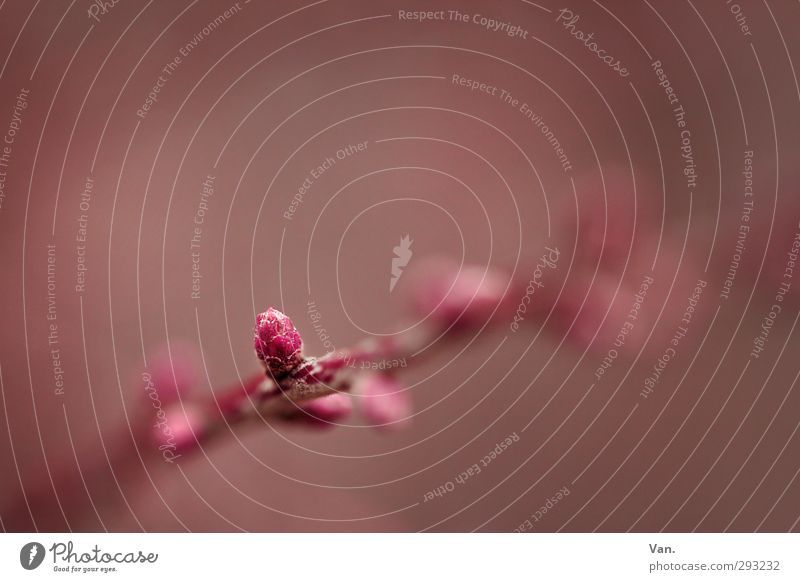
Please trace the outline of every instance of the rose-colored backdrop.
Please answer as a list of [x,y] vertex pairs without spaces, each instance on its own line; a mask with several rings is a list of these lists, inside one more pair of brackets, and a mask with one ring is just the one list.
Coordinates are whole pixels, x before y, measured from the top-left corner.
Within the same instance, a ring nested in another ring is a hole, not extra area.
[[[797,530],[800,507],[796,321],[800,288],[794,283],[769,329],[763,354],[749,356],[784,276],[798,221],[797,163],[800,92],[795,76],[800,8],[790,2],[742,3],[740,19],[725,2],[501,2],[198,2],[38,3],[10,0],[0,6],[0,131],[9,139],[0,210],[3,332],[0,336],[0,517],[4,530],[431,530],[646,531]],[[415,320],[406,303],[411,274],[389,292],[392,249],[407,234],[413,241],[409,272],[427,256],[446,255],[530,278],[546,245],[560,249],[559,265],[544,275],[547,289],[578,303],[550,317],[530,313],[516,333],[504,324],[402,373],[417,411],[410,429],[393,433],[371,430],[357,416],[323,433],[283,424],[246,426],[175,463],[107,462],[130,419],[145,401],[144,359],[166,341],[199,346],[197,391],[206,392],[258,370],[249,335],[255,313],[273,304],[292,316],[311,354],[345,347],[365,335],[390,333]],[[594,376],[623,322],[644,276],[654,277],[644,308],[648,314],[600,380]],[[687,334],[649,397],[639,395],[680,322],[698,279],[707,282]],[[512,434],[520,438],[461,484],[454,481]],[[728,299],[720,297],[745,224],[749,228]],[[409,21],[399,11],[441,10],[445,20]],[[745,197],[745,151],[753,151],[753,195]],[[513,37],[481,24],[481,15],[520,29]],[[627,77],[603,63],[593,47],[626,65]],[[450,482],[453,490],[425,502],[426,493]],[[453,76],[487,84],[470,91]],[[684,108],[686,127],[678,127],[673,108]],[[566,486],[570,493],[554,505],[547,501]],[[678,101],[669,103],[661,67]],[[310,185],[293,208],[293,198],[308,177]],[[526,117],[524,103],[551,130]],[[307,312],[311,300],[319,313],[316,327]],[[752,216],[743,223],[742,208],[752,199]],[[610,306],[607,322],[588,344]]]

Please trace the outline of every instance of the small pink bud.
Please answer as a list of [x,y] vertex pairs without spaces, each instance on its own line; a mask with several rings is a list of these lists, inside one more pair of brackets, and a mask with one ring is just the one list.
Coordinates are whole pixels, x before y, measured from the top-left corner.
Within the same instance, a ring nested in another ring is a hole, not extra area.
[[475,265],[459,266],[452,262],[445,260],[433,260],[417,271],[413,300],[415,308],[420,314],[429,316],[440,324],[446,326],[456,323],[460,326],[479,325],[486,322],[502,302],[509,279],[497,270]]
[[660,229],[658,208],[661,204],[662,191],[649,173],[637,167],[633,175],[631,168],[613,164],[603,167],[602,175],[597,171],[582,174],[574,179],[579,198],[577,209],[571,197],[565,197],[560,210],[561,218],[556,220],[564,234],[578,232],[578,247],[576,251],[575,266],[592,267],[601,261],[601,269],[623,269],[629,254],[635,253],[642,240]]
[[258,314],[255,325],[254,334],[254,346],[257,356],[264,364],[268,372],[277,377],[285,375],[300,364],[301,359],[302,340],[289,317],[274,308],[270,308],[265,312]]
[[326,427],[349,416],[352,412],[353,407],[350,395],[345,393],[334,393],[322,397],[316,398],[299,403],[299,407],[303,410],[294,416],[296,418],[304,420],[314,425],[322,427]]
[[175,452],[181,452],[194,447],[200,439],[204,436],[206,428],[206,418],[199,406],[191,404],[173,404],[157,412],[155,421],[153,425],[153,435],[156,445],[162,452],[168,450]]
[[197,382],[197,351],[191,344],[180,342],[162,345],[150,358],[150,376],[152,383],[152,387],[163,405],[167,405],[176,401],[182,396],[186,395]]
[[407,388],[402,385],[393,377],[385,374],[373,374],[361,380],[358,392],[360,408],[366,419],[375,424],[376,428],[387,429],[398,429],[406,427],[410,422],[413,411],[411,399]]

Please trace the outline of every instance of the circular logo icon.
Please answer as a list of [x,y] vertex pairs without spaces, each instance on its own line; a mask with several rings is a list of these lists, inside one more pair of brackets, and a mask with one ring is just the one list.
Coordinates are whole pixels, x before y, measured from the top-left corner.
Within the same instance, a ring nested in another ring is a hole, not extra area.
[[23,568],[27,570],[32,570],[40,566],[44,559],[46,551],[43,545],[37,542],[30,542],[23,546],[20,552],[20,562]]

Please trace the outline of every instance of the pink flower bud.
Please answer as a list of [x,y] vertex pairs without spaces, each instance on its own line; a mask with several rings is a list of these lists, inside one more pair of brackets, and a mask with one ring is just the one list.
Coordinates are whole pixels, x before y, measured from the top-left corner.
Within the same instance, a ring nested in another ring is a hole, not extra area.
[[254,334],[254,346],[257,356],[264,364],[267,370],[275,377],[283,376],[296,367],[301,361],[302,340],[289,317],[274,308],[269,308],[266,312],[258,314],[255,325]]
[[162,451],[181,452],[196,446],[198,441],[204,437],[207,424],[206,418],[199,406],[194,404],[173,404],[157,412],[153,426],[153,436],[157,447]]
[[168,345],[163,345],[151,356],[149,369],[152,387],[162,404],[166,405],[177,401],[181,396],[185,396],[197,382],[198,361],[196,350],[191,344],[180,342],[175,342]]
[[301,410],[293,417],[305,421],[320,428],[334,426],[330,423],[335,423],[345,418],[351,414],[353,408],[350,395],[345,393],[335,393],[301,402],[298,405]]
[[501,303],[508,284],[508,277],[495,269],[474,265],[467,265],[460,268],[455,263],[445,260],[432,260],[417,271],[412,299],[415,309],[422,315],[428,316],[441,325],[446,326],[454,324],[464,327],[478,325],[485,323]]
[[576,255],[576,266],[593,267],[600,261],[603,270],[617,270],[623,267],[629,254],[635,252],[643,237],[650,236],[660,228],[658,207],[661,203],[662,193],[650,174],[635,167],[635,183],[631,168],[614,164],[603,167],[602,175],[597,171],[580,175],[575,180],[578,197],[578,209],[571,198],[565,198],[560,211],[561,217],[557,222],[565,233],[574,233],[577,228],[579,237]]
[[394,377],[383,374],[374,374],[366,377],[360,381],[358,390],[359,406],[366,419],[381,429],[396,429],[405,428],[410,422],[413,411],[411,399],[407,388],[400,384]]

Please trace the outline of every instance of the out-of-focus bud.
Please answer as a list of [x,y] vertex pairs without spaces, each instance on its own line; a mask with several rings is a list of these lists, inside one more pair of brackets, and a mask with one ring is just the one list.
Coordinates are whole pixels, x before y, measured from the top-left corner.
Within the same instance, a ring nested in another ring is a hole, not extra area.
[[413,276],[412,305],[419,315],[429,317],[438,324],[445,327],[454,324],[461,326],[481,325],[487,321],[502,302],[509,280],[506,275],[496,269],[474,265],[459,266],[454,262],[444,259],[431,259],[417,269]]
[[300,410],[291,417],[303,421],[322,428],[332,427],[334,423],[344,419],[352,413],[353,407],[351,397],[348,393],[334,393],[322,397],[316,398],[298,403]]
[[207,419],[200,406],[190,403],[184,404],[174,404],[157,411],[155,421],[153,425],[153,439],[159,450],[165,453],[169,450],[173,453],[179,453],[192,448],[204,437],[207,426]]
[[168,405],[187,395],[197,381],[198,360],[196,349],[189,344],[181,342],[172,342],[161,347],[150,357],[150,381],[152,390],[162,405]]
[[[625,323],[627,312],[634,300],[633,293],[626,284],[622,284],[616,279],[599,273],[595,278],[590,288],[590,278],[573,277],[573,282],[566,286],[551,315],[551,322],[559,332],[567,334],[567,339],[581,349],[585,349],[591,344],[595,351],[602,352],[613,346],[620,327]],[[639,330],[625,328],[625,337],[633,346],[640,335]]]
[[660,188],[648,173],[635,168],[633,174],[631,168],[618,165],[603,166],[602,175],[597,171],[581,175],[574,180],[579,204],[576,210],[573,197],[565,198],[561,211],[560,227],[570,233],[578,232],[578,248],[576,254],[576,265],[593,268],[599,261],[602,269],[615,271],[624,265],[629,254],[633,254],[643,238],[657,236],[660,226],[658,209],[661,205],[662,192]]
[[394,377],[384,374],[370,374],[360,380],[357,389],[360,409],[366,419],[380,429],[398,429],[405,428],[410,423],[413,410],[411,399],[407,388],[398,382]]
[[602,271],[594,273],[578,269],[570,275],[548,323],[561,333],[567,333],[567,339],[580,349],[585,349],[594,338],[591,348],[595,353],[610,354],[637,353],[642,349],[656,353],[663,352],[664,347],[681,327],[686,328],[688,336],[684,343],[702,338],[701,331],[713,313],[713,302],[708,300],[708,277],[696,260],[694,254],[686,250],[680,236],[667,231],[661,240],[650,240],[637,247],[623,276]]
[[264,364],[267,370],[275,377],[283,376],[296,367],[301,361],[302,340],[289,317],[274,308],[270,308],[265,312],[258,314],[255,325],[254,334],[254,348],[257,356]]

